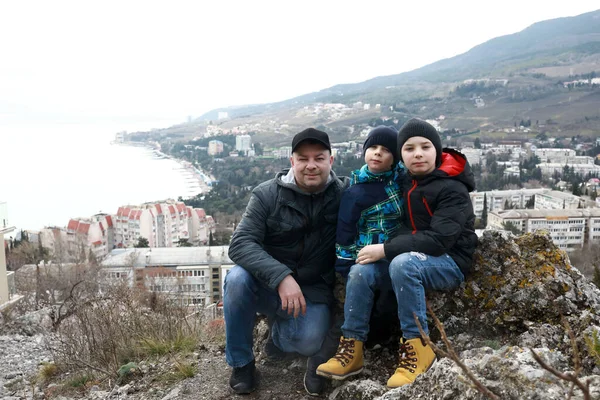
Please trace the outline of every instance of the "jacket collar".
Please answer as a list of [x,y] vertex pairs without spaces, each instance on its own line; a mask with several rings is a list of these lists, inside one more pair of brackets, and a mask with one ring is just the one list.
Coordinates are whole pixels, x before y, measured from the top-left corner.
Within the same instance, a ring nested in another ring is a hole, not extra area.
[[469,192],[475,190],[475,181],[474,176],[466,157],[460,152],[454,149],[444,147],[442,155],[442,161],[441,165],[429,174],[421,176],[413,176],[408,173],[409,179],[413,179],[419,182],[419,184],[425,184],[437,179],[453,179],[462,182],[467,188]]
[[316,192],[312,193],[307,192],[301,189],[297,186],[293,172],[291,168],[289,169],[285,169],[281,172],[277,174],[276,178],[276,182],[281,186],[291,189],[301,194],[308,195],[318,194],[323,192],[327,190],[330,185],[338,180],[337,175],[331,170],[325,185],[322,189]]

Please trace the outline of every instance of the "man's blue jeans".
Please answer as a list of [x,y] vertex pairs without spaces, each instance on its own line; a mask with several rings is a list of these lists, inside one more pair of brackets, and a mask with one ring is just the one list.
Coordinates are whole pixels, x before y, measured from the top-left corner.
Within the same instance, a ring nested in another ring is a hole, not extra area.
[[387,262],[380,262],[362,265],[356,264],[351,267],[346,287],[346,299],[344,307],[345,320],[341,330],[345,338],[352,338],[365,342],[368,335],[370,314],[373,304],[374,290],[391,285],[396,297],[398,305],[398,316],[404,339],[413,339],[421,336],[412,313],[416,314],[425,333],[429,334],[426,316],[426,305],[425,292],[431,290],[450,290],[459,286],[464,280],[464,276],[452,258],[446,254],[439,257],[435,257],[415,252],[401,254],[394,258],[386,269]]
[[263,285],[242,267],[236,266],[230,270],[225,279],[223,303],[226,333],[226,362],[233,367],[240,367],[246,365],[254,359],[253,350],[253,331],[257,312],[263,314],[273,321],[271,336],[275,345],[284,352],[295,352],[305,356],[311,356],[318,352],[329,328],[330,322],[330,311],[327,304],[313,303],[306,299],[306,315],[301,314],[296,318],[281,309],[281,303],[278,293]]

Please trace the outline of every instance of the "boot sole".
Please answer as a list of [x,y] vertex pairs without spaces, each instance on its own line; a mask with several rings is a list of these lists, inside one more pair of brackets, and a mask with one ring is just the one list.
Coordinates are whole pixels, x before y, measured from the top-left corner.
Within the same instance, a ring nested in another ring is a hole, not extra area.
[[317,375],[322,376],[329,379],[338,380],[340,381],[345,379],[351,376],[357,375],[363,371],[364,367],[362,367],[358,370],[354,371],[348,373],[344,375],[338,375],[324,372],[317,370],[316,373]]

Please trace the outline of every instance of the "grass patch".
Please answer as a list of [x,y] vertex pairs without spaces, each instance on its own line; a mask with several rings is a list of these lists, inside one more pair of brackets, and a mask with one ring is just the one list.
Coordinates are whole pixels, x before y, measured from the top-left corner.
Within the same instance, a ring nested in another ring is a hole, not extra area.
[[494,350],[496,350],[500,349],[501,345],[499,341],[495,340],[484,340],[482,343],[483,346],[489,347]]
[[597,366],[600,366],[600,339],[597,331],[593,331],[591,336],[586,336],[585,341],[589,353],[594,359]]
[[43,362],[39,371],[39,377],[41,381],[46,382],[50,381],[53,378],[57,375],[59,371],[57,365],[53,363],[49,363],[45,362],[44,363]]
[[140,347],[141,353],[151,356],[163,356],[171,353],[190,352],[196,348],[198,340],[195,336],[177,335],[173,340],[150,338],[150,337],[140,340]]
[[197,373],[198,369],[195,363],[185,362],[181,362],[177,361],[175,365],[176,375],[177,375],[183,379],[190,378],[194,377]]
[[94,381],[94,377],[92,375],[88,374],[80,374],[82,375],[77,375],[70,378],[65,381],[65,385],[69,387],[78,389],[83,388],[84,388],[90,383]]
[[176,360],[174,364],[174,368],[170,371],[166,372],[158,377],[158,381],[163,382],[161,383],[172,385],[183,380],[193,377],[198,373],[198,369],[195,363],[189,362],[185,362]]

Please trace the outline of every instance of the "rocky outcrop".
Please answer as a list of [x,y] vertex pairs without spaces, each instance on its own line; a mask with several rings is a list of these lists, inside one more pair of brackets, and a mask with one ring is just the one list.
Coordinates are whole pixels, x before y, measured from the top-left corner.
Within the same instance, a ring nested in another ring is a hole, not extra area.
[[[444,326],[450,341],[462,360],[482,383],[502,399],[565,399],[570,389],[568,384],[560,380],[540,366],[532,357],[531,348],[549,365],[560,371],[574,371],[574,351],[563,321],[567,322],[576,340],[583,367],[582,380],[590,380],[592,395],[600,396],[600,370],[596,363],[600,361],[585,341],[600,333],[600,291],[575,268],[571,266],[567,254],[555,246],[548,235],[542,232],[515,237],[505,233],[491,231],[485,233],[476,254],[473,273],[458,290],[446,293],[433,293],[428,295],[431,307]],[[424,375],[411,385],[386,392],[380,399],[436,398],[443,399],[480,399],[485,398],[455,363],[448,359],[441,359]],[[431,338],[443,349],[438,330],[432,329]],[[575,389],[575,398],[582,398],[582,393]]]
[[[600,335],[600,291],[570,264],[567,255],[556,247],[545,232],[516,237],[498,232],[485,232],[476,255],[473,273],[461,287],[453,292],[428,294],[429,304],[444,326],[450,342],[463,362],[481,383],[502,399],[566,399],[571,387],[540,366],[532,357],[531,348],[550,366],[562,372],[574,371],[574,350],[562,320],[567,322],[576,340],[582,366],[581,381],[589,380],[592,398],[600,398],[600,360],[584,339]],[[331,382],[323,397],[333,400],[354,399],[485,399],[461,369],[449,358],[440,358],[427,373],[421,376],[411,385],[392,390],[384,386],[396,367],[398,346],[393,342],[368,349],[365,354],[365,369],[362,374],[343,382]],[[223,399],[231,397],[227,382],[231,370],[225,363],[222,346],[202,346],[195,355],[200,373],[170,387],[157,387],[154,372],[166,369],[157,362],[149,364],[140,363],[141,376],[108,392],[94,388],[77,398],[180,399]],[[25,319],[21,325],[26,328],[0,331],[0,369],[0,399],[31,398],[32,394],[27,374],[35,370],[38,363],[49,359],[37,329],[28,325],[45,325],[43,313]],[[262,344],[267,336],[266,322],[262,319],[257,326],[255,351],[262,376],[261,388],[250,397],[254,399],[287,399],[298,400],[308,398],[301,384],[306,360],[298,359],[270,362],[261,355]],[[438,331],[430,320],[431,339],[441,348],[445,348]],[[572,399],[583,399],[582,392],[575,388]],[[36,389],[36,398],[50,398]]]
[[451,293],[437,293],[430,296],[433,310],[444,324],[448,335],[468,334],[475,343],[495,341],[503,345],[515,345],[525,347],[546,347],[560,351],[568,356],[572,355],[572,349],[561,320],[563,315],[577,339],[586,370],[591,371],[595,364],[584,342],[584,337],[590,337],[593,331],[599,332],[600,322],[600,290],[571,265],[565,252],[559,250],[545,233],[526,234],[517,238],[500,232],[485,232],[475,258],[473,273],[461,288]]

